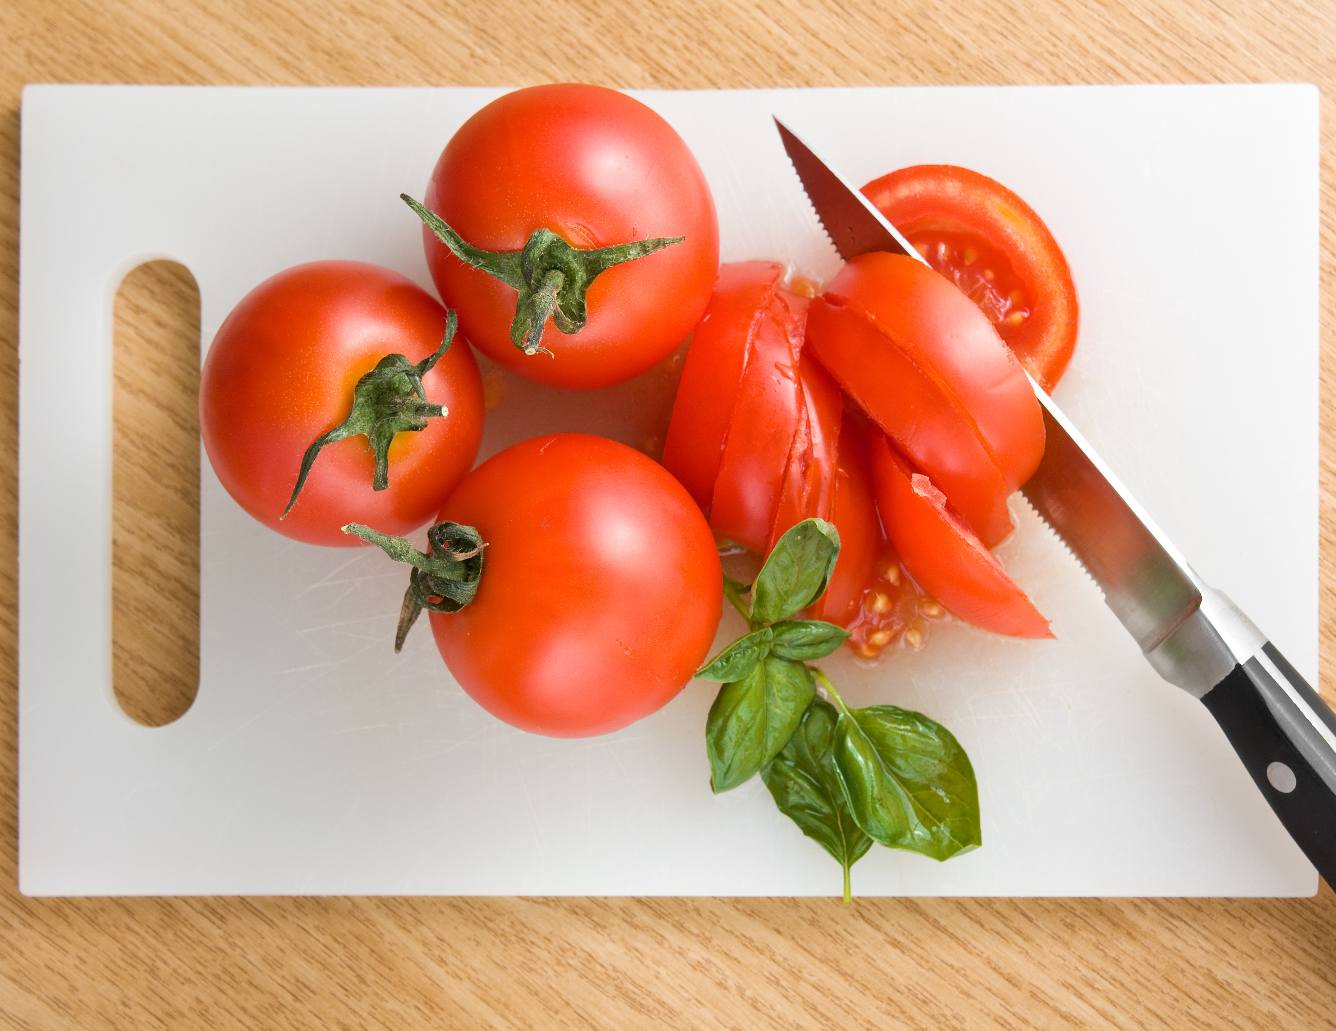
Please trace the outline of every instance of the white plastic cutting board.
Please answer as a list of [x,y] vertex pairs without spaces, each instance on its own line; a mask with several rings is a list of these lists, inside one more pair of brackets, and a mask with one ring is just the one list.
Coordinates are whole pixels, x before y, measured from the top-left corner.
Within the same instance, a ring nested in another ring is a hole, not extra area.
[[[416,220],[396,198],[422,189],[438,151],[458,124],[498,91],[485,89],[222,89],[40,86],[25,90],[22,112],[20,518],[20,883],[27,894],[322,893],[805,895],[838,891],[838,868],[776,811],[759,781],[717,799],[710,794],[701,731],[713,688],[695,683],[661,713],[613,736],[573,743],[525,735],[493,720],[452,684],[424,631],[396,658],[390,644],[404,576],[378,553],[305,547],[261,529],[232,504],[202,461],[201,680],[197,702],[176,724],[149,730],[122,715],[110,690],[111,303],[123,273],[161,255],[182,261],[200,282],[204,348],[232,304],[261,279],[293,263],[332,256],[383,262],[428,285]],[[1040,210],[1067,251],[1083,300],[1081,346],[1057,398],[1209,580],[1231,593],[1311,680],[1317,675],[1318,99],[1310,86],[1239,87],[869,89],[637,94],[673,122],[695,151],[716,193],[725,260],[773,256],[821,278],[838,266],[784,158],[769,116],[776,112],[857,183],[893,167],[925,161],[960,163],[996,175]],[[935,628],[929,648],[872,670],[832,661],[846,699],[918,707],[949,725],[968,749],[980,780],[984,848],[945,864],[877,848],[854,869],[860,895],[1303,895],[1315,891],[1315,874],[1269,812],[1204,708],[1154,676],[1063,548],[1019,502],[1018,530],[1002,550],[1009,569],[1053,621],[1055,643],[1015,642],[956,625]],[[594,429],[635,442],[650,431],[663,376],[590,397],[513,384],[488,425],[484,452],[545,429]]]

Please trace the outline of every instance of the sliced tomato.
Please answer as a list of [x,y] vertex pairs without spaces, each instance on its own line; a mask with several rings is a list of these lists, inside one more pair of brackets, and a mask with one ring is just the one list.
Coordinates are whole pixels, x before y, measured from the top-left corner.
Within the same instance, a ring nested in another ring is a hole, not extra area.
[[870,445],[877,507],[889,538],[905,568],[928,594],[960,619],[992,632],[1027,638],[1052,637],[1048,623],[985,546],[948,507],[945,496],[924,475],[914,472],[884,437],[877,435]]
[[798,429],[803,406],[799,386],[798,368],[809,301],[782,289],[775,292],[756,325],[729,425],[709,512],[711,526],[719,537],[761,554],[769,541],[782,490],[786,465]]
[[[808,345],[814,355],[830,370],[848,394],[916,465],[941,485],[973,530],[989,545],[995,545],[1011,531],[1012,523],[1006,500],[1012,490],[984,445],[973,422],[939,380],[924,370],[877,325],[862,313],[824,297],[813,302],[808,321]],[[939,279],[927,269],[924,273]]]
[[939,386],[948,403],[949,411],[963,422],[970,422],[1009,487],[1015,490],[1031,476],[1042,457],[1045,439],[1042,411],[1017,360],[974,304],[945,278],[906,256],[873,252],[848,263],[826,289],[826,296],[863,313],[879,327],[923,374]]
[[708,513],[731,419],[752,338],[785,273],[782,264],[758,261],[722,265],[709,304],[692,338],[683,366],[661,461],[687,489],[701,508]]
[[835,470],[833,495],[829,518],[840,534],[841,549],[827,590],[811,609],[811,618],[829,621],[841,626],[848,626],[857,618],[864,595],[875,576],[875,567],[882,543],[882,534],[873,502],[866,442],[863,429],[852,418],[846,417],[840,430],[838,459]]
[[810,517],[829,519],[834,498],[837,460],[843,413],[843,402],[839,387],[813,359],[803,358],[799,364],[799,388],[803,403],[797,432],[793,441],[766,552],[772,549],[780,536],[798,522]]
[[1074,349],[1080,320],[1077,294],[1066,258],[1046,225],[1029,205],[999,182],[969,169],[947,165],[919,165],[892,172],[867,184],[862,191],[903,233],[932,266],[949,277],[984,311],[1022,363],[1045,389],[1051,390],[1064,373]]

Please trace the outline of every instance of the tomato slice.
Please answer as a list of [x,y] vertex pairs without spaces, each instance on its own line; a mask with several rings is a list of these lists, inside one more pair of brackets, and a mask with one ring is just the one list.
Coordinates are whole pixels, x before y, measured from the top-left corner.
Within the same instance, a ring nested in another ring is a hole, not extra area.
[[867,184],[862,191],[897,226],[932,267],[948,276],[982,309],[1020,360],[1045,389],[1051,390],[1064,373],[1075,347],[1079,321],[1079,306],[1075,286],[1065,256],[1046,225],[1029,205],[1002,184],[977,172],[951,165],[919,165],[892,172]]
[[1053,636],[1047,621],[1006,573],[1000,563],[948,507],[944,496],[925,475],[913,472],[883,436],[877,435],[870,445],[877,507],[890,541],[899,554],[902,563],[921,587],[953,614],[971,624],[996,633],[1029,638],[1045,638]]
[[833,495],[829,518],[840,534],[841,550],[826,591],[810,610],[811,618],[824,620],[846,627],[857,618],[865,592],[874,579],[876,562],[882,546],[882,534],[873,502],[866,441],[863,429],[847,416],[839,433],[839,451],[835,470]]
[[797,432],[792,444],[766,554],[772,549],[780,536],[798,522],[809,517],[829,519],[834,497],[838,449],[841,435],[843,404],[839,388],[826,372],[811,358],[803,358],[799,364],[799,386],[803,403]]
[[949,410],[965,422],[970,422],[1010,489],[1015,490],[1032,475],[1043,455],[1045,437],[1042,411],[1019,364],[992,327],[963,293],[938,274],[904,255],[871,253],[849,262],[826,289],[826,296],[863,313],[903,351],[911,362],[938,386],[949,402]]
[[808,346],[857,403],[916,465],[941,485],[973,530],[991,546],[1009,534],[1013,523],[1005,501],[1012,490],[982,443],[974,424],[937,378],[927,373],[877,325],[860,313],[824,298],[813,302],[808,321]]
[[768,544],[782,489],[787,461],[799,426],[802,403],[799,387],[798,368],[809,301],[782,289],[774,293],[756,325],[727,434],[709,512],[710,524],[719,537],[761,554]]
[[675,398],[661,462],[684,486],[708,515],[725,442],[748,353],[763,312],[779,288],[785,267],[775,262],[753,261],[721,266],[711,300],[689,346]]

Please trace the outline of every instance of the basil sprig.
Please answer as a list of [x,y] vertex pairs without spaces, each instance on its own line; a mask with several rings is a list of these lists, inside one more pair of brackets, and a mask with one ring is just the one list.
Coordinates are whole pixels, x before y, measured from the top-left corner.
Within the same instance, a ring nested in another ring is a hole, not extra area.
[[[824,591],[839,550],[839,533],[830,522],[811,518],[796,525],[779,539],[750,589],[750,607],[744,610],[752,630],[719,653],[696,674],[723,683],[706,720],[706,740],[713,790],[718,793],[740,785],[762,770],[788,742],[815,694],[812,677],[802,659],[823,657],[836,650],[849,635],[843,628],[819,621],[787,619],[815,601]],[[743,608],[741,585],[736,585],[731,600]]]
[[850,900],[850,868],[875,842],[943,860],[981,844],[977,783],[967,754],[948,730],[926,716],[888,705],[849,709],[825,674],[806,663],[830,655],[849,637],[847,630],[825,621],[793,618],[824,594],[840,550],[838,530],[822,519],[800,521],[777,541],[752,586],[726,579],[725,596],[749,622],[749,630],[706,664],[696,675],[722,684],[706,720],[706,748],[713,791],[727,791],[760,774],[778,808],[841,864],[846,902]]

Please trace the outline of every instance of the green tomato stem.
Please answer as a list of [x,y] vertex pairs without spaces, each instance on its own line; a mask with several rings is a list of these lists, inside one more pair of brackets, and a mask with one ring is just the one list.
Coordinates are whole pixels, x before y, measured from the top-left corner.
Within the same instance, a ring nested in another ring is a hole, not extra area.
[[471,603],[476,595],[482,575],[485,543],[475,528],[451,522],[441,522],[428,531],[428,553],[420,552],[405,538],[384,534],[361,524],[347,524],[341,530],[378,547],[392,559],[411,565],[409,584],[404,596],[397,627],[394,648],[396,653],[401,650],[407,634],[423,610],[447,613],[456,612]]
[[563,334],[576,334],[587,324],[587,291],[594,280],[609,268],[644,257],[683,241],[685,237],[657,237],[599,248],[577,249],[548,228],[535,229],[520,251],[489,251],[469,243],[442,218],[405,193],[400,196],[438,240],[463,264],[481,271],[515,289],[518,295],[510,335],[513,344],[526,355],[552,352],[540,344],[549,318]]
[[293,490],[280,518],[286,518],[293,508],[320,451],[328,445],[353,436],[365,436],[370,443],[374,459],[372,490],[385,490],[388,486],[388,449],[399,432],[421,432],[432,418],[446,416],[447,408],[426,400],[423,378],[449,350],[457,329],[457,315],[448,309],[444,336],[437,350],[419,363],[411,363],[404,355],[396,353],[383,356],[371,371],[362,376],[355,386],[350,409],[343,421],[314,440],[304,452]]

